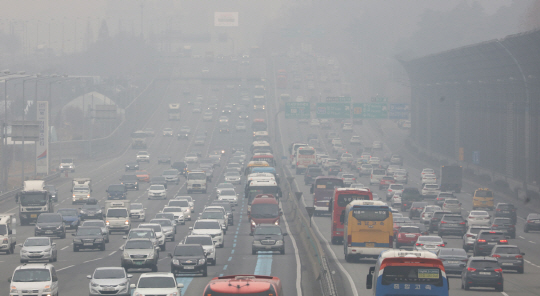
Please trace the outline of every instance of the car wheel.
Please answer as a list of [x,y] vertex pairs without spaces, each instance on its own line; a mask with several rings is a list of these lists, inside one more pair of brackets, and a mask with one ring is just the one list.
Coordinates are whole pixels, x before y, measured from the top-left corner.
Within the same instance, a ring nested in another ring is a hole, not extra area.
[[79,250],[79,248],[75,246],[73,246],[73,250],[74,252],[78,252]]
[[207,269],[205,268],[202,274],[203,277],[207,277]]
[[528,228],[526,225],[524,228],[524,232],[527,233],[529,232]]
[[497,292],[503,292],[504,290],[504,288],[501,284],[501,287],[497,287],[495,288]]
[[152,272],[158,272],[158,268],[157,264],[156,265],[152,266],[152,269],[151,267]]
[[345,258],[346,262],[350,262],[349,263],[353,262],[353,256],[351,255],[345,255]]
[[103,243],[100,247],[100,251],[105,251],[105,243]]
[[521,267],[521,268],[516,271],[520,274],[523,274],[524,272],[524,267]]

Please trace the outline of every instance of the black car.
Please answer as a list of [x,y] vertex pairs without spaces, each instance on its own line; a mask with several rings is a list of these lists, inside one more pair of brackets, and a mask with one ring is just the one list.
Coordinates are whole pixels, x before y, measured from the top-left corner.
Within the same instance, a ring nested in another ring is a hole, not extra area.
[[107,195],[108,193],[107,199],[110,200],[123,200],[127,198],[127,189],[125,185],[123,184],[112,184],[106,189]]
[[445,268],[446,274],[457,274],[461,275],[462,272],[468,261],[468,257],[467,253],[464,249],[458,248],[440,248],[437,252],[437,256],[442,262]]
[[81,249],[98,249],[101,251],[105,251],[105,236],[102,232],[100,227],[94,227],[79,227],[76,233],[72,234],[74,236],[73,241],[73,251],[77,252]]
[[52,201],[57,202],[58,202],[58,192],[54,185],[45,185],[45,188],[49,193],[51,195]]
[[285,254],[285,242],[284,237],[288,234],[282,232],[280,226],[268,224],[270,225],[261,224],[256,227],[251,235],[253,235],[252,250],[252,254],[256,255],[258,251],[279,251],[281,255]]
[[447,214],[452,214],[452,212],[448,211],[435,211],[432,216],[430,221],[429,224],[428,230],[431,232],[436,231],[438,231],[439,223],[442,217]]
[[244,151],[244,147],[240,144],[234,144],[231,149],[232,149],[232,153],[236,152],[237,151]]
[[484,230],[479,232],[477,236],[473,247],[473,251],[475,256],[485,256],[490,254],[492,250],[495,245],[507,245],[508,241],[505,235],[505,232],[499,231],[488,230]]
[[462,236],[466,233],[467,229],[466,221],[461,215],[457,214],[445,214],[441,219],[439,223],[438,230],[438,236],[443,237],[441,236],[451,234],[455,235]]
[[231,205],[230,202],[226,201],[216,200],[211,203],[211,206],[220,206],[224,207],[225,210],[228,218],[228,224],[229,226],[233,226],[234,224],[234,214],[233,212],[234,210]]
[[139,170],[139,166],[138,162],[132,161],[134,162],[130,162],[126,163],[125,167],[125,171],[135,171]]
[[339,165],[333,165],[328,168],[328,175],[331,176],[337,176],[342,169],[341,168]]
[[167,187],[167,182],[165,178],[166,177],[159,176],[155,176],[157,177],[152,177],[150,180],[150,185],[163,185],[166,189]]
[[134,174],[125,174],[120,178],[121,184],[122,184],[127,188],[125,189],[130,189],[139,190],[139,181],[138,177]]
[[84,204],[80,210],[80,218],[81,220],[94,219],[103,219],[103,215],[102,208],[98,205],[94,205]]
[[462,273],[461,282],[461,289],[468,290],[472,287],[492,287],[496,289],[496,291],[503,292],[503,273],[501,267],[500,267],[496,258],[488,257],[470,257]]
[[170,156],[164,155],[160,155],[162,156],[158,156],[157,159],[158,164],[162,164],[163,163],[167,164],[171,164],[171,160]]
[[324,172],[323,171],[320,167],[316,166],[317,167],[308,167],[304,176],[304,179],[305,185],[309,185],[313,183],[316,177],[320,176],[324,176]]
[[493,248],[491,253],[491,257],[496,258],[499,264],[503,269],[515,270],[520,274],[524,273],[524,261],[523,257],[526,253],[521,252],[518,246],[514,245],[498,245]]
[[203,277],[207,277],[207,262],[206,255],[203,248],[200,244],[180,244],[175,247],[174,252],[168,254],[171,259],[171,271],[175,276],[179,274],[186,273],[192,274],[195,273],[200,273]]
[[407,188],[404,188],[401,197],[402,195],[402,199],[401,210],[403,212],[409,210],[411,207],[413,202],[416,202],[424,200],[423,199],[418,188],[412,187],[406,187]]
[[513,239],[515,239],[516,235],[516,228],[511,218],[494,218],[491,227],[492,230],[496,230],[505,232],[507,236],[508,236]]
[[203,158],[199,160],[199,166],[201,169],[212,168],[212,170],[216,166],[212,159],[208,158]]
[[177,169],[180,173],[182,175],[186,175],[188,168],[188,166],[186,162],[183,161],[180,161],[172,163],[171,167],[174,169]]
[[62,239],[66,237],[66,232],[64,223],[62,215],[57,213],[43,213],[38,216],[37,221],[35,225],[35,232],[34,236],[56,236]]
[[[419,218],[424,209],[428,204],[427,202],[413,202],[411,205],[409,213],[409,218],[411,219],[415,218]],[[402,202],[403,204],[403,199]]]
[[540,214],[534,213],[532,213],[528,215],[524,225],[524,232],[526,233],[530,231],[531,230],[540,230]]
[[189,139],[189,133],[183,132],[179,132],[177,135],[177,139],[180,140],[185,140]]
[[498,203],[495,210],[494,216],[495,218],[500,217],[511,218],[514,223],[518,222],[517,221],[517,213],[516,209],[514,205],[510,203]]

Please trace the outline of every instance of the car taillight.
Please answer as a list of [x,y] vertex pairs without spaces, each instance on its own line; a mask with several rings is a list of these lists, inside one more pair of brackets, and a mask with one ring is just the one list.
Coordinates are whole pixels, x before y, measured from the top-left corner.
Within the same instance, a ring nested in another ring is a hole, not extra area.
[[517,259],[521,259],[524,257],[521,255],[516,255],[515,258]]
[[440,244],[436,246],[442,247],[445,247],[445,244]]
[[416,243],[416,246],[423,246],[425,244],[420,243]]
[[498,210],[498,212],[502,210],[498,209],[496,209],[497,212]]
[[469,216],[468,219],[471,219],[475,217]]
[[479,239],[478,242],[484,243],[487,241],[484,239]]
[[505,239],[503,240],[498,241],[501,243],[508,243],[508,240]]
[[497,254],[493,254],[492,257],[496,258],[500,258],[501,256]]
[[352,236],[350,235],[349,234],[347,238],[348,244],[348,246],[351,247],[352,245]]
[[402,238],[403,237],[403,233],[399,233],[398,237]]
[[471,272],[475,272],[477,270],[474,268],[470,267],[466,269],[468,270],[467,271]]
[[448,223],[444,221],[440,221],[441,224],[446,224]]
[[467,234],[466,237],[473,237],[475,236],[471,234]]
[[502,268],[497,268],[499,269],[495,269],[494,272],[501,273],[503,272]]
[[467,223],[464,222],[462,222],[458,224],[462,225],[465,225]]
[[509,225],[509,227],[514,228],[515,228],[515,225]]
[[534,221],[530,220],[525,221],[528,223],[532,223]]

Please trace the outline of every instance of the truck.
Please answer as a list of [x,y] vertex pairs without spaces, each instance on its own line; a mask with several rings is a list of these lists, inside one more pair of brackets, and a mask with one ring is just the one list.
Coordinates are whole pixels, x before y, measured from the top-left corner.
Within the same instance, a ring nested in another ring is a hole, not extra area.
[[7,254],[13,254],[16,244],[16,230],[14,229],[16,225],[16,215],[13,213],[7,213],[5,214],[0,214],[0,251],[4,252]]
[[450,192],[452,191],[457,193],[461,193],[462,183],[462,167],[457,165],[446,165],[441,167],[441,172],[440,176],[441,182],[440,188],[441,192]]
[[75,172],[74,158],[62,158],[60,162],[59,169],[60,172]]
[[180,120],[180,115],[181,111],[180,108],[180,104],[176,103],[172,104],[169,104],[168,109],[168,119],[171,121],[176,120],[176,121]]
[[72,204],[82,203],[84,204],[88,202],[88,201],[91,197],[92,187],[91,188],[92,182],[91,178],[74,178],[72,181],[72,190],[71,188],[72,196]]
[[186,185],[188,193],[189,194],[196,191],[201,192],[205,194],[207,193],[207,175],[205,171],[201,170],[195,170],[191,171],[188,171],[186,176],[187,180]]
[[128,234],[131,228],[130,211],[130,200],[106,200],[104,209],[105,217],[105,222],[109,229],[109,235],[114,231],[119,232],[123,232],[126,234]]
[[54,208],[52,196],[45,188],[45,182],[42,180],[28,180],[24,182],[22,191],[18,192],[15,196],[16,201],[19,205],[19,215],[20,223],[22,226],[37,222],[38,216],[42,213],[54,213]]
[[131,146],[133,150],[134,149],[146,149],[147,147],[146,140],[147,136],[146,132],[142,131],[136,131],[131,134],[132,142]]

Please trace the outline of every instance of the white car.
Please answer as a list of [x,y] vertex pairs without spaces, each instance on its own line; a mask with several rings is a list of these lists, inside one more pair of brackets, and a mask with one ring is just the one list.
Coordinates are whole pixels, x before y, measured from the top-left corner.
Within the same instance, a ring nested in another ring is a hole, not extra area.
[[328,155],[324,154],[316,154],[316,160],[317,164],[321,165],[325,159],[331,158]]
[[350,140],[350,144],[355,145],[359,145],[361,144],[361,140],[360,136],[352,136]]
[[236,123],[235,127],[236,131],[246,131],[247,129],[246,124],[243,122],[240,122]]
[[166,247],[165,245],[166,243],[166,237],[164,233],[160,224],[154,223],[143,223],[139,224],[138,229],[153,229],[155,234],[158,241],[158,244],[161,250],[161,251],[165,251]]
[[369,164],[374,165],[380,165],[381,160],[380,159],[379,157],[371,157],[368,162]]
[[316,127],[320,126],[320,121],[317,119],[313,119],[311,120],[309,125],[312,126]]
[[201,213],[197,219],[197,221],[210,220],[215,220],[219,221],[223,231],[223,234],[227,234],[226,233],[228,229],[228,218],[226,214],[221,211],[217,210],[206,210],[205,208],[204,212]]
[[323,164],[323,168],[326,169],[327,169],[331,166],[335,165],[339,165],[339,163],[337,159],[329,159],[331,158],[327,159],[326,160]]
[[133,219],[138,219],[142,221],[145,221],[146,218],[145,214],[146,215],[145,211],[146,209],[143,205],[142,203],[132,203],[130,206],[130,218]]
[[155,295],[168,295],[181,296],[181,290],[184,286],[184,284],[176,282],[176,278],[174,274],[170,273],[160,272],[154,272],[150,273],[145,273],[141,274],[138,280],[137,284],[131,284],[129,289],[133,290],[132,296]]
[[234,190],[228,189],[226,190],[222,190],[218,198],[218,200],[222,200],[230,202],[231,205],[233,206],[237,206],[238,204],[238,196]]
[[424,184],[424,186],[421,191],[421,195],[424,197],[437,197],[440,192],[439,186],[435,183],[436,184]]
[[194,201],[192,197],[190,196],[177,196],[173,199],[182,199],[187,200],[190,207],[191,213],[195,212],[194,211]]
[[148,193],[148,199],[166,199],[167,197],[167,191],[164,185],[159,184],[156,184],[152,185],[147,189]]
[[350,164],[352,162],[354,158],[352,154],[348,153],[343,153],[340,158],[340,163],[343,164]]
[[241,182],[241,177],[240,173],[236,171],[236,168],[234,171],[230,171],[225,173],[224,181],[233,184],[240,184]]
[[429,168],[424,168],[421,173],[422,176],[428,174],[435,174],[435,171],[433,169]]
[[150,156],[148,152],[146,151],[139,151],[136,156],[136,161],[139,162],[150,162]]
[[210,235],[213,241],[216,246],[224,247],[224,237],[223,228],[224,228],[218,220],[198,220],[194,222],[193,227],[188,227],[192,235]]
[[217,262],[217,258],[216,249],[214,244],[210,235],[189,235],[184,238],[183,244],[200,244],[203,248],[203,249],[206,254],[207,262],[215,266]]
[[221,116],[219,119],[219,123],[228,123],[229,121],[228,117],[226,116]]
[[177,222],[177,224],[185,225],[184,212],[181,207],[164,207],[162,211],[160,212],[165,213],[172,213]]
[[216,189],[216,195],[219,196],[222,190],[229,189],[235,189],[235,186],[233,184],[229,183],[219,183],[215,189]]
[[421,181],[422,187],[425,184],[437,184],[437,179],[435,175],[433,174],[425,174],[423,175],[422,176]]
[[381,150],[383,149],[383,143],[379,141],[374,141],[372,144],[372,148],[374,149]]
[[334,138],[331,140],[331,144],[334,145],[339,144],[343,145],[342,140],[339,138]]
[[336,154],[340,154],[346,152],[345,149],[341,143],[335,143],[337,144],[333,144],[332,148],[332,152]]
[[24,264],[15,268],[12,277],[9,278],[10,286],[11,291],[9,295],[32,295],[25,292],[28,291],[34,295],[58,295],[59,284],[55,268],[52,264],[35,263],[37,264]]
[[399,168],[400,170],[400,166],[398,165],[389,165],[387,169],[387,173],[391,175],[392,174],[394,174]]
[[453,213],[456,213],[461,214],[462,208],[462,206],[461,201],[460,203],[458,199],[449,198],[446,198],[442,206],[442,210],[445,211],[449,211]]
[[388,188],[386,192],[386,200],[389,200],[394,194],[403,192],[404,186],[401,184],[389,184]]
[[208,111],[204,113],[203,116],[203,120],[206,121],[211,121],[213,117],[213,112],[209,111]]
[[393,208],[397,208],[401,207],[402,203],[401,193],[396,193],[391,197],[390,202],[390,203]]
[[352,123],[344,123],[342,127],[342,131],[347,131],[351,132],[353,131],[353,127]]
[[355,182],[356,182],[356,178],[354,174],[348,173],[340,173],[339,175],[338,173],[338,178],[342,178],[345,187],[349,186]]
[[480,211],[476,210],[474,211],[470,211],[470,212],[467,218],[467,224],[469,227],[474,226],[491,226],[491,222],[489,213],[486,211]]
[[435,253],[442,247],[445,247],[446,244],[440,236],[419,236],[413,250],[418,251],[429,251]]
[[432,217],[434,212],[436,211],[440,211],[441,209],[441,207],[440,206],[432,205],[427,205],[429,206],[425,206],[424,209],[420,215],[420,221],[426,224],[430,223]]
[[176,198],[178,199],[173,199],[169,201],[167,207],[180,207],[182,211],[184,216],[184,220],[192,220],[191,213],[191,207],[188,200],[184,199],[180,199]]
[[370,175],[372,170],[373,170],[373,165],[369,164],[362,164],[359,169],[359,175],[361,176],[366,175]]
[[163,131],[163,136],[171,136],[172,138],[173,134],[173,129],[171,128],[164,128]]
[[187,153],[185,157],[184,156],[184,161],[187,163],[195,163],[199,161],[198,155],[195,153]]

